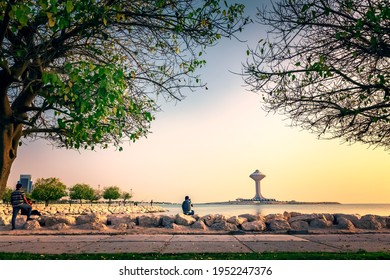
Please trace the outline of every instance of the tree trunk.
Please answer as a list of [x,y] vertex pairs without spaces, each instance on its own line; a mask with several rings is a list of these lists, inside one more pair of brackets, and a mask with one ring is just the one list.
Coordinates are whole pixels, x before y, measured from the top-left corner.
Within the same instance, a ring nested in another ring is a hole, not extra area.
[[17,150],[22,133],[22,124],[17,124],[11,123],[11,118],[6,116],[2,111],[0,117],[1,117],[0,122],[0,197],[4,193],[10,173],[12,164],[17,156]]
[[[12,108],[8,96],[8,90],[14,78],[3,69],[0,73],[0,197],[4,193],[10,173],[12,164],[16,158],[20,139],[22,135],[23,124],[17,122],[16,118],[23,118],[23,113],[17,108]],[[27,102],[21,105],[26,106],[30,104],[32,100],[28,99]]]

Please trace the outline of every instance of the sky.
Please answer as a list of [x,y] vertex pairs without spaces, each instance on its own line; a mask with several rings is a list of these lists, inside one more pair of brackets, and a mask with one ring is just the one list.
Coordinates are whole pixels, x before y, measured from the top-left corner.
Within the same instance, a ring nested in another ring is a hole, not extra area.
[[[132,192],[134,201],[150,201],[181,202],[185,195],[189,195],[194,203],[234,200],[238,198],[253,198],[255,194],[255,182],[248,176],[257,169],[267,176],[261,181],[261,192],[264,197],[285,201],[334,201],[342,203],[390,203],[390,153],[382,148],[375,148],[360,144],[343,144],[342,140],[319,140],[316,135],[296,127],[291,127],[289,117],[263,112],[261,95],[250,91],[241,77],[231,72],[239,73],[246,58],[247,45],[254,48],[256,42],[264,36],[264,28],[256,23],[246,28],[239,36],[244,42],[225,39],[216,46],[208,49],[205,57],[207,64],[199,73],[208,88],[189,93],[182,102],[162,103],[162,111],[158,112],[151,128],[152,132],[147,138],[124,146],[122,153],[113,148],[94,151],[57,149],[43,140],[27,143],[19,148],[7,185],[13,188],[21,174],[31,174],[34,182],[37,178],[57,177],[69,187],[77,183],[86,183],[97,189],[115,185],[123,191]],[[249,6],[248,12],[254,12],[253,6]]]

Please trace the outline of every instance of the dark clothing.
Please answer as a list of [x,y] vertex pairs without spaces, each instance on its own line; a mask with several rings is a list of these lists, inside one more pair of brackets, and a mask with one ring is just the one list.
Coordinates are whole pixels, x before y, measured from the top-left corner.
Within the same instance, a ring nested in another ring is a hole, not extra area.
[[192,210],[191,209],[192,204],[190,199],[187,199],[183,201],[182,206],[183,213],[187,215],[194,215],[194,211]]
[[26,211],[27,219],[29,221],[32,209],[32,207],[31,206],[25,203],[25,198],[24,191],[21,189],[16,189],[11,195],[11,204],[13,208],[12,219],[11,223],[12,225],[12,229],[15,229],[16,218],[20,210],[23,209]]
[[[41,213],[37,210],[32,210],[30,215],[34,215],[41,216]],[[27,210],[22,208],[21,211],[21,215],[28,215],[28,211]]]
[[12,207],[19,206],[25,203],[24,199],[25,195],[23,190],[21,189],[17,189],[11,193],[11,205],[14,206]]
[[32,209],[32,207],[30,205],[23,203],[25,204],[21,204],[23,205],[13,207],[12,220],[12,229],[15,229],[16,218],[20,209],[24,209],[27,213],[27,221],[28,219],[29,221]]

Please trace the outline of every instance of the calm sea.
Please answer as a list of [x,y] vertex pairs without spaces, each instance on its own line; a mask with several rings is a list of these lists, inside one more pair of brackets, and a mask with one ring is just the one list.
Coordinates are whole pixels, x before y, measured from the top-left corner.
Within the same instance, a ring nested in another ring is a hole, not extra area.
[[[290,212],[298,212],[306,214],[315,213],[329,213],[333,214],[337,213],[352,214],[361,214],[359,215],[371,214],[383,216],[390,216],[390,204],[279,204],[257,205],[232,205],[210,204],[194,204],[193,210],[194,210],[196,214],[202,215],[213,214],[222,214],[226,216],[231,216],[243,214],[260,214],[264,215],[282,213],[285,211]],[[181,205],[160,205],[164,208],[168,210],[170,214],[174,215],[181,212]]]

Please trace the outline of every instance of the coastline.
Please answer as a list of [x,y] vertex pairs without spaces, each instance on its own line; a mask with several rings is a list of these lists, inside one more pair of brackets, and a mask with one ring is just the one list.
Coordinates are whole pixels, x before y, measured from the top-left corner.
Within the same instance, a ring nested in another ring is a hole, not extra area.
[[293,205],[303,205],[309,204],[307,205],[326,204],[342,204],[339,202],[309,202],[289,201],[261,201],[249,200],[245,200],[243,201],[234,201],[214,202],[198,203],[198,205],[208,205],[212,204],[225,205],[267,205],[278,204],[282,205],[286,204]]
[[292,234],[296,233],[307,234],[357,233],[372,232],[390,233],[390,216],[346,214],[322,213],[303,214],[296,212],[288,212],[264,215],[258,214],[243,214],[231,216],[227,216],[219,214],[198,215],[188,216],[180,213],[173,215],[166,213],[165,209],[160,206],[148,206],[142,205],[138,206],[76,205],[50,205],[46,207],[38,205],[33,207],[43,214],[31,221],[26,221],[26,216],[18,215],[16,224],[17,230],[11,231],[10,223],[12,210],[10,206],[0,206],[0,235],[51,234],[139,234],[146,233],[155,234],[159,233],[212,234],[254,233],[258,234],[277,233]]

